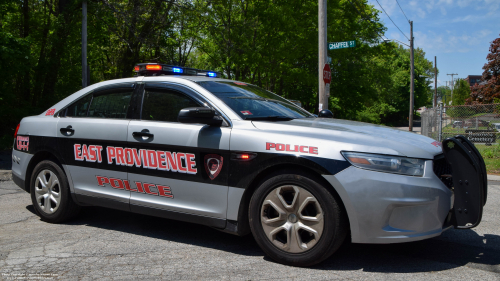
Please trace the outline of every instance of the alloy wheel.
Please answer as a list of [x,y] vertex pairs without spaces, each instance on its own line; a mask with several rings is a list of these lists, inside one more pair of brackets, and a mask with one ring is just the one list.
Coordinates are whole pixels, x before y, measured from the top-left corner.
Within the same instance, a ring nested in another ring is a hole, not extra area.
[[44,213],[49,214],[56,212],[60,204],[61,200],[61,189],[59,181],[55,173],[47,169],[40,172],[37,176],[35,182],[35,191],[36,201],[39,207]]
[[268,239],[279,249],[289,253],[301,253],[309,250],[317,244],[323,232],[324,224],[324,220],[323,211],[318,201],[310,192],[303,188],[295,185],[284,185],[276,188],[267,195],[262,204],[260,217],[262,227]]

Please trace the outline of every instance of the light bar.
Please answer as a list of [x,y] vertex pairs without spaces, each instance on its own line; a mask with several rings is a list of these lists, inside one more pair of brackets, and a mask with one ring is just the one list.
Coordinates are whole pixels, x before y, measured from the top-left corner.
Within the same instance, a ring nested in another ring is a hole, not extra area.
[[214,78],[221,77],[221,73],[213,71],[205,70],[201,70],[192,68],[176,66],[169,65],[158,63],[140,63],[135,65],[133,70],[137,73],[136,76],[149,76],[172,75],[195,76],[202,76]]

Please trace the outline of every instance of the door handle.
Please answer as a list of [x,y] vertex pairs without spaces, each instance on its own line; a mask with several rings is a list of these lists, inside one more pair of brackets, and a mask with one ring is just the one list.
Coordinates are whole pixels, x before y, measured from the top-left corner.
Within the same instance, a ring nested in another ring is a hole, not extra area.
[[134,132],[131,134],[135,137],[154,137],[154,134],[149,133],[149,131],[148,130],[144,130],[140,132]]
[[75,130],[73,129],[71,125],[70,125],[65,128],[61,128],[60,131],[63,135],[69,136],[74,134]]

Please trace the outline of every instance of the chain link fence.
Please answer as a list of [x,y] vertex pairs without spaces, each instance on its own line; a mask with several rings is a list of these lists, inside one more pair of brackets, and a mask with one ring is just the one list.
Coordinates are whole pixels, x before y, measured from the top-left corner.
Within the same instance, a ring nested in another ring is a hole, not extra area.
[[497,143],[500,139],[500,104],[469,105],[451,106],[443,106],[442,103],[440,107],[425,110],[421,114],[421,134],[442,142],[441,141],[449,137],[457,135],[464,135],[472,142],[476,144],[484,144],[489,145]]

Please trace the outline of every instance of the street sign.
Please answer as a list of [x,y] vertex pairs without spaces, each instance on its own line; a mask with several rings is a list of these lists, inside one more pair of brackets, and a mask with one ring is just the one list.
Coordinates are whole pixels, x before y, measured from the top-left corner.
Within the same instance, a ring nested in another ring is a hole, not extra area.
[[331,73],[330,66],[329,64],[325,64],[324,68],[323,69],[323,79],[325,83],[326,84],[330,84],[331,80]]
[[352,48],[356,46],[356,41],[354,40],[350,41],[338,42],[332,42],[328,43],[328,50],[332,50],[346,48]]

